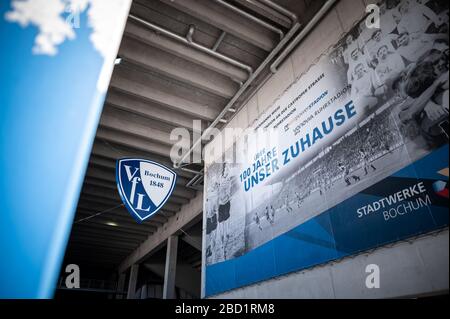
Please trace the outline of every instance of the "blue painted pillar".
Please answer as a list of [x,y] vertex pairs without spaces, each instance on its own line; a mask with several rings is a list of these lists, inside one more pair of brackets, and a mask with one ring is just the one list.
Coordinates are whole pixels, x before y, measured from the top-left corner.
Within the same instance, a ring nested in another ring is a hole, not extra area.
[[0,298],[52,298],[68,240],[81,187],[104,100],[106,91],[130,6],[132,0],[88,1],[85,7],[66,7],[63,0],[50,2],[53,10],[36,6],[37,0],[7,0],[0,3],[0,140]]

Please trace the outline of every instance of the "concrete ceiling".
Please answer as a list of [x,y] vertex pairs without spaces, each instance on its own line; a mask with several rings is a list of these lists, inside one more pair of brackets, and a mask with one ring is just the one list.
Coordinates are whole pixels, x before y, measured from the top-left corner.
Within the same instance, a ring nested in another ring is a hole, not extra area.
[[[137,247],[159,229],[186,204],[196,196],[197,190],[186,186],[195,174],[177,169],[179,177],[175,190],[169,201],[157,215],[141,224],[136,223],[121,204],[115,182],[115,164],[117,159],[136,156],[156,161],[171,167],[170,151],[173,144],[169,137],[172,129],[178,127],[192,129],[192,121],[202,119],[202,127],[207,127],[219,114],[249,75],[247,71],[153,30],[135,19],[129,18],[119,53],[123,61],[115,68],[91,155],[66,256],[67,260],[111,267],[116,267]],[[210,48],[214,47],[223,34],[223,39],[215,51],[249,66],[255,70],[281,40],[279,34],[241,16],[213,0],[134,0],[130,14],[172,32],[184,38],[192,25],[196,27],[192,37],[195,43]],[[291,26],[290,19],[269,9],[257,0],[228,0],[227,3],[232,4],[286,32]],[[315,8],[320,7],[321,1],[281,0],[276,2],[297,14],[301,23],[305,23],[314,10],[306,10],[312,3]],[[258,78],[238,101],[236,107],[249,96],[267,72]],[[199,270],[200,253],[190,255],[188,262]],[[225,118],[234,116],[231,112]]]

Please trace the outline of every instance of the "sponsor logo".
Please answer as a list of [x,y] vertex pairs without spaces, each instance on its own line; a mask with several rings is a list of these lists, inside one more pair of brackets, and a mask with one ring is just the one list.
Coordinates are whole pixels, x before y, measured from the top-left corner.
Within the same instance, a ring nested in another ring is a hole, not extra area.
[[449,195],[448,182],[440,181],[435,181],[437,182],[433,183],[433,189],[437,195],[448,199],[449,197]]
[[[436,181],[433,185],[433,189],[437,195],[448,199],[449,197],[448,182],[443,181],[439,180],[440,181]],[[449,176],[449,169],[448,167],[439,171],[438,174],[439,174],[448,178]]]

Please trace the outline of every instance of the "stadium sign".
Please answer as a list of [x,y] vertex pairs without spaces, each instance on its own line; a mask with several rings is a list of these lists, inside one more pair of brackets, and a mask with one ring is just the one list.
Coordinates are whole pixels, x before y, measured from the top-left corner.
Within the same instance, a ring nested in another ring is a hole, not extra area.
[[116,165],[116,180],[119,193],[125,206],[131,215],[139,222],[141,222],[149,218],[162,208],[171,195],[175,187],[177,176],[175,172],[160,164],[148,160],[140,159],[119,159]]
[[[219,158],[206,159],[204,212],[205,226],[205,296],[212,295],[334,260],[448,226],[448,175],[439,174],[448,164],[448,105],[449,83],[448,4],[443,1],[432,1],[425,3],[403,0],[380,3],[380,28],[367,28],[364,18],[324,54],[287,88],[247,131],[255,134],[245,134]],[[258,134],[259,130],[277,133],[266,136]]]

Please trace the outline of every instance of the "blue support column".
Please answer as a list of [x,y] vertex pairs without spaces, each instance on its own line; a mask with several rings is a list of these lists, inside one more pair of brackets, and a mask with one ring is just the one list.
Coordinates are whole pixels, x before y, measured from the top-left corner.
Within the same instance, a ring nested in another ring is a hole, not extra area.
[[[109,36],[108,48],[99,47],[91,36],[96,26],[88,24],[90,6],[80,11],[80,27],[71,29],[73,34],[62,28],[52,27],[53,36],[43,32],[42,19],[29,19],[34,14],[43,14],[45,8],[33,7],[34,0],[22,1],[7,1],[0,3],[0,104],[0,247],[1,251],[0,274],[0,298],[51,298],[58,278],[90,152],[104,101],[106,90],[130,6],[130,0],[120,0],[108,1],[117,11],[115,15],[97,17],[104,22],[110,18],[114,25],[109,34],[98,34],[99,37]],[[47,22],[67,23],[68,14],[61,0],[60,15],[48,16]]]

